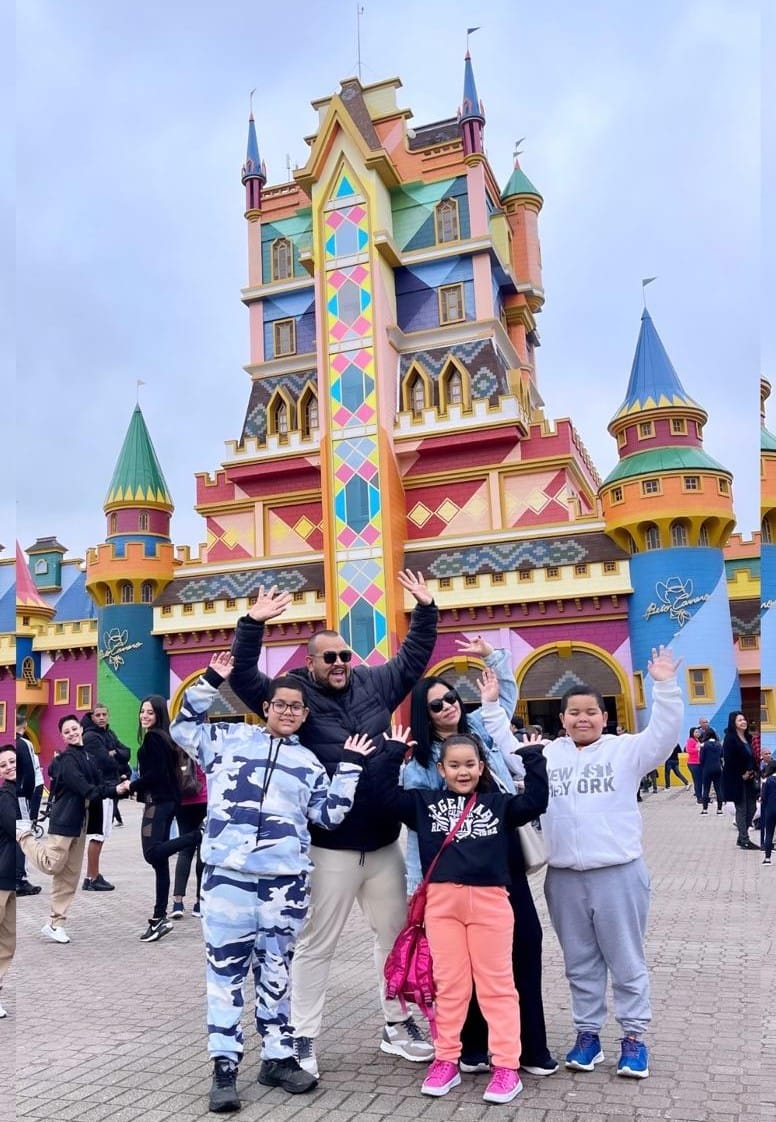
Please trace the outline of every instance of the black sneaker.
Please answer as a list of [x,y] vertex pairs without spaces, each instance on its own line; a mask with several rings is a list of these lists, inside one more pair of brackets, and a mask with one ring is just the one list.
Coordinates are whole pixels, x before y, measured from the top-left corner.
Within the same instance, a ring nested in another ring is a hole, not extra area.
[[30,896],[39,894],[42,890],[41,886],[35,885],[25,879],[16,883],[15,894],[18,896]]
[[140,941],[149,942],[158,941],[173,930],[173,924],[165,917],[149,919],[147,929],[140,937]]
[[92,880],[86,876],[82,884],[82,891],[88,891],[92,890]]
[[214,1062],[213,1075],[209,1097],[209,1110],[216,1113],[236,1111],[242,1107],[238,1094],[236,1084],[238,1065],[231,1060],[219,1056]]
[[762,848],[748,839],[744,842],[739,841],[737,844],[741,848],[747,850],[756,850],[758,851]]
[[100,873],[98,876],[91,881],[91,890],[96,891],[114,891],[116,886],[109,882]]
[[258,1082],[267,1086],[277,1086],[292,1094],[302,1094],[310,1091],[318,1084],[318,1078],[303,1069],[294,1057],[290,1056],[282,1059],[271,1059],[262,1061],[258,1077]]

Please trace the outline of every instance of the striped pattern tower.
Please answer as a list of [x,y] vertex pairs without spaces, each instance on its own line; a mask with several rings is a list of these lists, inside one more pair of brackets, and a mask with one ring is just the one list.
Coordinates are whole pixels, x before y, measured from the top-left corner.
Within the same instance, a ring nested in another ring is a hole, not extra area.
[[106,542],[88,552],[86,585],[98,608],[98,662],[96,699],[109,706],[112,726],[124,743],[135,744],[137,737],[137,716],[141,699],[151,693],[168,694],[169,670],[161,639],[153,635],[153,602],[173,576],[175,560],[169,533],[173,504],[139,405],[135,408],[103,506],[107,519]]
[[687,703],[687,727],[706,715],[720,732],[725,726],[729,711],[741,705],[722,549],[734,525],[731,473],[703,450],[703,429],[708,414],[685,392],[648,313],[645,309],[625,399],[610,423],[609,431],[618,442],[619,462],[599,491],[609,536],[630,553],[630,573],[633,592],[629,605],[629,625],[636,686],[637,718],[641,728],[647,721],[651,685],[646,669],[652,648],[668,644],[682,661],[680,680]]

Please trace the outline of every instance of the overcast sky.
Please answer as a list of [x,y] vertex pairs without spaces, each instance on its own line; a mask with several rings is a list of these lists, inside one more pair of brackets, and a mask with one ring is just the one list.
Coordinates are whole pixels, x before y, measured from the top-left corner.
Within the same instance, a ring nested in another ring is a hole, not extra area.
[[[12,544],[15,524],[23,545],[53,533],[76,555],[104,537],[102,502],[142,379],[141,404],[176,505],[172,531],[178,544],[203,541],[203,521],[193,512],[194,473],[218,468],[225,440],[238,438],[249,393],[247,313],[238,296],[246,280],[246,243],[240,168],[245,152],[248,93],[254,86],[258,138],[271,183],[287,180],[286,160],[303,165],[316,118],[309,101],[332,92],[356,70],[356,3],[303,0],[285,5],[203,0],[24,0],[17,13],[16,265],[14,286],[12,239],[2,241],[0,350],[9,359],[8,308],[16,301],[17,454],[9,458],[8,409],[2,411],[3,478],[18,472],[18,506],[4,487],[0,512],[0,542]],[[772,351],[760,332],[760,39],[755,0],[546,0],[542,5],[518,5],[512,0],[365,0],[361,34],[364,83],[400,75],[399,103],[411,107],[416,125],[454,115],[461,98],[466,26],[482,25],[470,42],[478,88],[487,113],[486,148],[498,179],[507,182],[514,139],[524,137],[522,167],[545,198],[540,224],[546,305],[539,321],[538,379],[549,417],[572,416],[603,477],[616,462],[616,447],[605,427],[623,398],[641,318],[641,277],[660,277],[647,291],[651,315],[686,390],[710,412],[704,447],[735,473],[736,512],[746,535],[759,524],[758,387],[761,369],[773,379]],[[0,178],[3,213],[8,214],[12,181],[6,160]]]

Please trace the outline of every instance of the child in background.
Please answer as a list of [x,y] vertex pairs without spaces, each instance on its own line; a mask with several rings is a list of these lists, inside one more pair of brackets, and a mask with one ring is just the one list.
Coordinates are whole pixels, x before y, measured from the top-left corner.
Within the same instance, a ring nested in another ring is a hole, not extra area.
[[617,1075],[644,1078],[649,1075],[647,1046],[640,1040],[651,1019],[648,973],[644,953],[644,936],[649,905],[649,876],[642,857],[641,820],[635,797],[641,777],[662,761],[681,734],[684,706],[670,649],[654,650],[647,669],[654,682],[650,721],[640,734],[615,736],[602,735],[608,719],[600,692],[583,684],[566,692],[561,701],[561,718],[566,734],[545,747],[549,784],[549,806],[541,821],[549,859],[544,889],[552,922],[563,951],[577,1039],[566,1059],[566,1068],[589,1072],[604,1059],[599,1034],[605,1020],[607,975],[611,972],[615,1015],[623,1030]]
[[441,742],[437,767],[445,789],[419,788],[404,791],[397,785],[410,731],[398,729],[386,746],[378,774],[384,807],[417,833],[421,865],[424,875],[475,791],[477,798],[452,842],[442,852],[428,885],[425,926],[433,958],[437,992],[435,1056],[421,1088],[423,1095],[443,1096],[460,1083],[461,1031],[475,984],[481,1012],[487,1022],[493,1075],[483,1096],[485,1102],[507,1103],[523,1090],[518,1069],[521,1048],[519,1006],[513,975],[512,952],[514,918],[507,891],[509,884],[509,838],[515,827],[533,821],[547,806],[547,780],[543,755],[534,745],[522,749],[525,772],[525,794],[516,795],[496,790],[488,770],[481,742],[475,737],[455,732]]
[[240,1109],[236,1085],[237,1069],[244,1050],[241,1020],[247,971],[254,968],[257,1031],[263,1036],[259,1082],[296,1094],[312,1090],[318,1079],[301,1068],[294,1056],[294,1031],[289,1022],[289,973],[296,939],[307,913],[310,839],[308,822],[329,830],[340,824],[350,810],[361,773],[363,757],[373,750],[367,737],[352,736],[345,742],[343,758],[330,782],[322,764],[299,742],[297,733],[308,713],[302,681],[297,677],[280,677],[270,683],[268,699],[263,703],[266,729],[246,724],[208,723],[207,711],[233,668],[231,654],[216,654],[197,683],[185,691],[182,707],[170,729],[173,740],[201,766],[208,780],[208,817],[201,849],[204,866],[201,905],[206,954],[208,1049],[215,1064],[209,1106],[214,1113]]

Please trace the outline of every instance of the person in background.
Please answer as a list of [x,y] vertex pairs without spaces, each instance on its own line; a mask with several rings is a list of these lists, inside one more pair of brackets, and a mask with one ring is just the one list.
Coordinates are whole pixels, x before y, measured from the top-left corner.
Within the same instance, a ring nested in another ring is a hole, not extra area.
[[102,800],[127,795],[129,788],[128,780],[115,784],[104,781],[97,765],[83,746],[83,730],[77,716],[68,713],[59,720],[59,731],[66,749],[59,758],[56,770],[56,795],[50,817],[49,834],[40,840],[33,837],[31,820],[20,819],[16,827],[17,840],[25,855],[42,872],[52,877],[50,922],[41,929],[41,934],[55,943],[64,944],[71,942],[64,925],[78,885],[87,832],[94,832],[102,822]]
[[[109,713],[106,706],[98,701],[92,712],[86,713],[82,719],[84,747],[97,764],[104,780],[115,785],[130,776],[129,764],[130,752],[118,739],[109,727]],[[87,863],[86,876],[82,884],[82,890],[102,892],[113,891],[115,887],[100,873],[100,860],[104,844],[111,836],[116,799],[105,799],[103,805],[101,828],[87,836]]]
[[678,777],[682,785],[686,788],[691,786],[680,770],[679,764],[680,744],[676,743],[670,756],[664,761],[664,785],[666,790],[670,789],[671,783],[671,775],[674,774]]
[[578,685],[567,691],[560,702],[564,735],[544,747],[549,783],[549,806],[541,822],[548,856],[545,891],[550,917],[562,948],[577,1040],[565,1059],[567,1069],[591,1072],[604,1058],[599,1035],[605,1019],[607,978],[611,975],[615,1015],[623,1033],[617,1071],[619,1076],[643,1079],[649,1076],[649,1055],[643,1036],[652,1020],[644,942],[650,898],[649,875],[642,857],[642,819],[634,796],[641,777],[659,763],[681,734],[684,704],[670,650],[654,648],[647,669],[653,682],[651,715],[645,729],[637,734],[614,737],[603,735],[607,720],[602,694],[593,687]]
[[746,850],[759,850],[760,846],[750,840],[749,833],[755,812],[757,796],[757,771],[748,726],[748,720],[742,711],[731,711],[722,747],[723,761],[723,785],[725,801],[734,802],[736,826],[738,831],[737,846]]
[[[5,744],[0,747],[0,993],[3,987],[3,982],[13,960],[16,942],[15,854],[16,846],[15,826],[19,808],[16,792],[16,752],[14,744]],[[0,1019],[7,1017],[7,1011],[0,1002]]]
[[[26,716],[17,713],[15,726],[16,730],[15,748],[16,754],[16,792],[26,817],[33,821],[37,814],[36,803],[39,808],[40,798],[37,794],[39,785],[42,792],[42,776],[39,784],[36,768],[39,764],[32,744],[25,735],[27,725]],[[25,857],[20,847],[16,848],[15,890],[17,897],[36,895],[41,892],[41,886],[32,884],[27,877]]]
[[713,786],[717,804],[717,815],[723,814],[722,773],[722,746],[712,729],[706,734],[699,732],[700,739],[699,758],[701,768],[702,788],[701,815],[707,815],[711,790]]
[[761,833],[764,852],[763,864],[771,864],[774,834],[776,827],[776,763],[771,760],[767,765],[762,786],[760,811],[761,819]]
[[692,776],[696,802],[700,805],[702,801],[702,770],[700,762],[700,727],[691,727],[688,734],[688,738],[685,745],[685,751],[687,755],[687,764]]
[[176,817],[179,829],[183,833],[196,834],[197,840],[196,844],[180,850],[177,855],[173,888],[173,905],[171,917],[174,921],[184,917],[185,911],[184,899],[191,868],[192,860],[196,859],[195,867],[196,883],[195,901],[191,913],[193,918],[201,919],[201,909],[200,902],[203,865],[200,852],[202,836],[200,828],[207,815],[207,789],[206,776],[195,760],[197,791],[189,795],[182,795],[180,804]]

